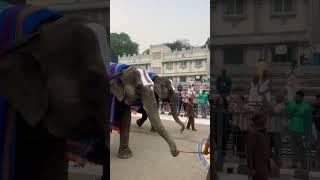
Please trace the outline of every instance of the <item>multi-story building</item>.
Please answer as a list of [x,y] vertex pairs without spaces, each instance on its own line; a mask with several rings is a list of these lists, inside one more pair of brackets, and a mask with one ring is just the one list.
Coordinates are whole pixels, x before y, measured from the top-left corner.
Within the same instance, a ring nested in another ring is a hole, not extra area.
[[172,51],[168,46],[162,45],[150,45],[150,54],[135,55],[129,56],[126,55],[122,57],[119,56],[118,59],[119,63],[123,63],[148,70],[156,73],[162,76],[166,76],[173,80],[174,83],[179,83],[184,84],[192,81],[196,82],[197,81],[208,80],[210,77],[210,55],[208,47],[196,47],[189,49],[183,49],[180,51]]
[[[320,51],[319,47],[320,41],[320,1],[316,0],[214,0],[211,11],[213,15],[212,19],[214,50],[214,70],[217,74],[222,67],[226,68],[229,72],[234,75],[234,79],[254,73],[256,63],[259,58],[263,58],[268,61],[271,66],[273,76],[278,78],[280,85],[280,79],[285,80],[283,73],[287,73],[292,62],[296,60],[303,73],[319,73],[319,55]],[[305,81],[304,87],[308,86],[309,82]],[[239,85],[244,86],[240,82]]]

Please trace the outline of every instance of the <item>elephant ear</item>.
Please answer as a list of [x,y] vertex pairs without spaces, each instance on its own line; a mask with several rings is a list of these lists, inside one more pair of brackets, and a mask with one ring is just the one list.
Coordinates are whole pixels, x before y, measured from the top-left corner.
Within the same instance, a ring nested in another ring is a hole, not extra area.
[[48,110],[48,94],[44,77],[44,75],[42,74],[40,65],[35,61],[34,57],[30,54],[20,54],[14,50],[3,56],[0,56],[0,96],[6,99],[11,106],[19,112],[29,125],[34,126],[38,124],[44,117]]
[[122,79],[118,77],[116,78],[111,79],[110,84],[110,88],[111,92],[118,100],[119,101],[123,101],[124,97],[125,97],[125,93],[124,84],[122,80],[120,80]]

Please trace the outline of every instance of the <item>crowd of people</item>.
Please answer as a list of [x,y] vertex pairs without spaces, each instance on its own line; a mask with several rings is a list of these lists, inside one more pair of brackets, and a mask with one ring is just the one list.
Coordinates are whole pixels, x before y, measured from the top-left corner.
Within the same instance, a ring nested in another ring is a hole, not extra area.
[[[270,164],[269,158],[280,168],[283,164],[281,157],[282,140],[288,138],[289,146],[293,154],[291,166],[293,168],[299,167],[304,169],[307,168],[307,149],[313,145],[316,149],[316,157],[320,162],[320,147],[319,143],[320,131],[320,95],[316,96],[314,101],[309,103],[304,100],[305,95],[299,85],[299,77],[294,63],[289,73],[286,86],[274,95],[271,94],[272,87],[271,78],[268,74],[268,67],[263,60],[258,60],[257,74],[254,74],[247,95],[231,96],[232,79],[227,75],[226,70],[222,70],[216,81],[216,89],[217,95],[214,100],[213,104],[215,115],[214,114],[215,137],[214,141],[218,142],[218,128],[222,128],[222,143],[223,155],[224,157],[231,141],[231,146],[234,151],[241,162],[247,164],[254,174],[259,170],[262,176],[258,174],[255,179],[264,179],[262,177],[265,172],[261,167],[252,167],[258,161],[263,164],[267,161]],[[219,117],[222,122],[217,124]]]

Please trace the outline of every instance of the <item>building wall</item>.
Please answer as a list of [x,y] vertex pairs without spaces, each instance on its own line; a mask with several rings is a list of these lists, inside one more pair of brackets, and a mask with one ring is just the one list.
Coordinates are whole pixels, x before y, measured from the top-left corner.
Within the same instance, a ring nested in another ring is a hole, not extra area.
[[120,63],[125,63],[129,65],[141,68],[147,69],[148,71],[152,71],[162,76],[166,76],[171,78],[175,82],[181,82],[184,78],[186,83],[191,80],[195,81],[197,76],[203,79],[207,80],[210,76],[210,65],[209,52],[208,48],[193,48],[189,50],[184,49],[180,51],[171,51],[171,49],[164,45],[152,45],[150,48],[150,54],[137,55],[118,57]]
[[[245,14],[243,18],[239,19],[234,19],[228,18],[224,15],[224,11],[225,7],[222,0],[216,0],[214,6],[213,12],[214,16],[214,34],[217,36],[222,35],[241,34],[268,33],[289,32],[287,31],[299,32],[307,30],[307,25],[309,21],[308,8],[308,0],[296,0],[296,13],[291,16],[273,16],[271,12],[271,0],[247,0]],[[259,2],[259,5],[255,4]]]
[[299,64],[304,64],[300,61],[303,54],[311,63],[313,56],[311,45],[315,46],[320,52],[320,27],[318,20],[320,17],[320,2],[316,0],[293,0],[295,9],[293,13],[277,15],[272,12],[272,0],[246,0],[245,9],[243,16],[239,15],[232,18],[229,16],[225,16],[225,1],[221,0],[215,0],[212,9],[213,16],[212,23],[213,21],[214,52],[214,70],[215,72],[226,66],[239,66],[238,64],[232,65],[225,65],[224,48],[237,47],[243,48],[243,68],[248,67],[254,67],[259,58],[264,58],[271,63],[279,64],[272,55],[275,48],[279,45],[284,45],[288,47],[292,47],[292,51],[287,53],[290,57],[289,60],[279,63],[289,66],[291,62],[297,60]]

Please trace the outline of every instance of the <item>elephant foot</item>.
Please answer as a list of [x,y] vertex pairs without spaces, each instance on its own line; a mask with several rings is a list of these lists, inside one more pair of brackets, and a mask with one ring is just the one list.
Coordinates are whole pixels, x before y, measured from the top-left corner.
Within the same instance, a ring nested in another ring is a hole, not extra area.
[[185,129],[184,125],[183,127],[182,125],[180,132],[182,133]]
[[127,159],[133,156],[133,154],[129,147],[121,147],[123,148],[119,148],[118,155],[119,158],[123,159]]
[[154,128],[152,127],[151,126],[150,132],[156,133],[154,132],[156,132]]
[[139,127],[141,127],[143,123],[142,124],[141,119],[138,119],[136,122]]

